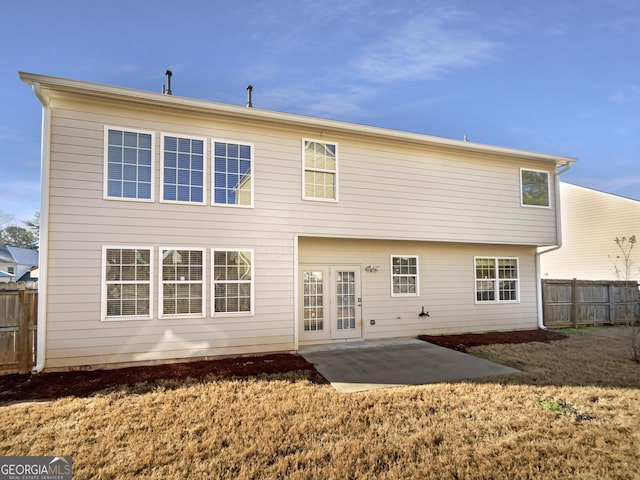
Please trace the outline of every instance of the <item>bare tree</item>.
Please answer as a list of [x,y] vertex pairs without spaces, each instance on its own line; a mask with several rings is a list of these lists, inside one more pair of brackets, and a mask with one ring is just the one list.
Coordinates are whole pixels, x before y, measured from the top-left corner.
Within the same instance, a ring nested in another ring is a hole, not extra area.
[[4,228],[5,226],[10,224],[15,221],[15,217],[12,215],[7,213],[0,209],[0,228]]
[[[627,281],[631,280],[633,266],[636,264],[632,257],[632,253],[637,240],[635,234],[628,237],[616,237],[614,241],[619,251],[615,258],[609,257],[612,262],[617,278]],[[633,359],[636,363],[640,363],[640,326],[635,314],[636,309],[636,305],[632,305],[631,310],[627,312],[627,322],[631,331],[631,341],[632,355]]]
[[32,232],[35,238],[39,239],[40,233],[40,211],[35,211],[33,219],[23,221],[28,230]]
[[[0,226],[0,247],[5,245],[31,249],[38,249],[39,237],[40,216],[39,212],[35,212],[33,219],[22,222],[27,228],[7,222]],[[12,217],[4,215],[4,217],[0,216],[0,220]]]
[[620,253],[614,257],[609,254],[609,258],[613,265],[614,271],[618,279],[627,281],[631,279],[633,266],[635,265],[635,261],[632,260],[631,255],[634,247],[637,241],[635,234],[628,237],[616,237],[614,240]]

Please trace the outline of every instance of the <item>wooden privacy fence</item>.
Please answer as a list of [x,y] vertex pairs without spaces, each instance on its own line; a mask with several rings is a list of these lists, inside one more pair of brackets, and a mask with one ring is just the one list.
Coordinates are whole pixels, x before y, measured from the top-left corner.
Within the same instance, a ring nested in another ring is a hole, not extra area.
[[544,325],[551,328],[558,327],[571,327],[626,324],[640,321],[640,290],[636,281],[588,281],[575,279],[571,280],[556,280],[544,279],[542,283],[543,311]]
[[19,282],[17,283],[0,284],[0,374],[17,373],[26,373],[30,372],[35,362],[35,336],[37,321],[37,301],[38,293],[34,282]]

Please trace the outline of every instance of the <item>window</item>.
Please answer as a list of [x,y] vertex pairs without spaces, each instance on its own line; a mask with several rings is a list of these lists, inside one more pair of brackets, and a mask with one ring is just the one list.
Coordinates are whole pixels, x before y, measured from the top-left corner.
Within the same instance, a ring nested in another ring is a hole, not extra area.
[[151,309],[151,284],[152,250],[148,248],[122,247],[103,247],[103,254],[103,319],[143,317],[150,318],[152,314]]
[[253,206],[253,194],[252,161],[253,149],[251,144],[229,143],[215,140],[214,145],[213,200],[214,204],[232,205],[249,207]]
[[204,297],[203,293],[205,288],[204,281],[204,249],[161,248],[160,252],[161,256],[160,264],[161,270],[161,287],[160,294],[161,316],[204,316]]
[[518,258],[507,258],[475,257],[475,264],[476,302],[511,302],[518,301],[519,293],[518,268]]
[[162,169],[163,201],[174,202],[184,202],[204,204],[205,146],[205,141],[201,139],[162,135],[162,151],[163,165]]
[[253,252],[249,250],[214,250],[212,255],[213,259],[213,294],[214,314],[253,314]]
[[391,270],[392,296],[419,296],[418,266],[418,256],[391,256]]
[[303,140],[303,167],[304,171],[303,188],[303,198],[317,200],[337,201],[337,145],[310,140]]
[[303,298],[304,300],[303,311],[304,331],[320,331],[324,330],[324,294],[323,271],[304,271],[303,276]]
[[135,200],[144,200],[151,201],[153,195],[152,170],[153,148],[153,134],[148,132],[127,131],[105,127],[105,149],[106,167],[105,197]]
[[550,207],[549,192],[549,173],[545,171],[529,170],[521,169],[521,204],[524,206]]

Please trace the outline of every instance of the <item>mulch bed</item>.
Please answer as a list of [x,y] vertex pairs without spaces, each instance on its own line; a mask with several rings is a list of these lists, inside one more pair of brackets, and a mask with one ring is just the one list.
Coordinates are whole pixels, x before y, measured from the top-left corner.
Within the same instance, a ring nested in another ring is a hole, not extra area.
[[418,337],[424,341],[462,352],[467,352],[472,347],[493,344],[516,344],[534,342],[550,343],[552,341],[562,340],[569,337],[565,334],[548,330],[529,330],[527,331],[493,332],[488,333],[474,334],[445,335],[439,336],[422,335]]
[[315,373],[314,366],[295,354],[274,354],[273,355],[242,357],[164,364],[162,365],[129,367],[117,369],[42,373],[36,375],[26,374],[13,374],[0,376],[0,402],[22,400],[53,399],[68,396],[88,397],[101,390],[144,382],[153,382],[159,380],[183,380],[187,378],[200,379],[209,375],[224,377],[247,377],[262,374],[284,373],[299,370],[311,370]]
[[[25,374],[0,375],[0,403],[28,400],[54,399],[69,396],[88,397],[99,391],[142,382],[153,382],[159,380],[182,380],[187,378],[200,379],[209,375],[224,377],[247,377],[262,374],[272,374],[303,370],[309,371],[309,378],[318,383],[327,383],[312,365],[299,356],[290,354],[274,354],[272,355],[229,358],[216,360],[196,361],[150,366],[142,366],[105,370],[78,371],[43,373],[37,375]],[[421,340],[464,352],[474,346],[493,344],[537,342],[548,342],[565,339],[566,335],[556,332],[540,330],[500,332],[474,334],[430,336],[426,335],[420,336]]]

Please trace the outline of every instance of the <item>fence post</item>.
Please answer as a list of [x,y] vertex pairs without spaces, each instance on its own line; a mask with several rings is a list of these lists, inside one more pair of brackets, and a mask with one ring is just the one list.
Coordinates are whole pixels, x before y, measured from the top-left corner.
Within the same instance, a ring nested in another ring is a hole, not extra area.
[[30,356],[29,345],[30,305],[28,293],[26,289],[22,289],[18,291],[19,297],[19,306],[18,355],[18,365],[19,373],[24,373],[30,371]]
[[37,291],[26,289],[22,289],[18,291],[19,315],[19,326],[17,352],[18,354],[18,367],[19,373],[29,373],[34,365],[34,348],[35,342],[34,335],[36,326],[35,325],[37,318]]
[[615,325],[617,317],[616,316],[615,292],[616,285],[613,282],[609,284],[608,292],[609,298],[609,321],[610,325]]
[[577,278],[573,278],[571,285],[571,321],[574,328],[578,327],[578,312],[577,291],[577,285],[578,283]]
[[541,289],[542,307],[541,305],[542,310],[543,326],[546,327],[547,325],[547,316],[546,312],[547,310],[546,306],[547,304],[545,288],[546,284],[546,280],[545,279],[541,279]]

